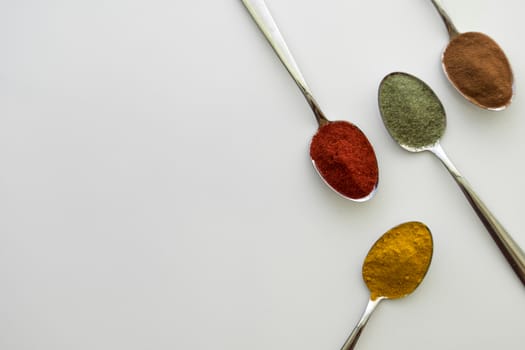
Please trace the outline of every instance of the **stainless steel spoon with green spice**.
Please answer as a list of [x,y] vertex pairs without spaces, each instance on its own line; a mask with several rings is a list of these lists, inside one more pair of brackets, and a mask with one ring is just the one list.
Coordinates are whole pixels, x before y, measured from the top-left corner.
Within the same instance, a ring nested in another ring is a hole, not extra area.
[[311,108],[318,123],[318,129],[310,145],[310,154],[314,167],[327,185],[336,192],[345,198],[358,202],[362,202],[372,198],[377,189],[378,179],[378,167],[374,149],[365,134],[355,125],[346,121],[331,121],[327,119],[314,98],[299,68],[264,1],[260,0],[241,0],[248,11],[301,91]]
[[438,98],[428,85],[419,79],[407,73],[397,72],[388,75],[381,81],[379,89],[379,108],[384,123],[392,138],[404,149],[411,152],[429,151],[439,158],[459,186],[480,219],[521,281],[525,286],[525,254],[476,194],[466,180],[449,159],[440,145],[440,139],[445,131],[446,121],[446,116],[444,108]]
[[505,109],[511,102],[514,92],[514,79],[510,64],[504,52],[494,40],[485,34],[476,32],[459,33],[449,16],[437,0],[431,0],[434,6],[442,18],[449,33],[450,41],[442,55],[442,63],[445,74],[456,90],[469,101],[482,108],[496,111]]

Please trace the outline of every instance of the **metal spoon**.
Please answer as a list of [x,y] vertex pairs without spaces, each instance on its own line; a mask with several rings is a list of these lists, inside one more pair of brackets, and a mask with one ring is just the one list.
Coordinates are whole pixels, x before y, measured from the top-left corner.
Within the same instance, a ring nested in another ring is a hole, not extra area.
[[[445,111],[439,99],[427,84],[410,74],[399,72],[395,72],[386,76],[379,85],[379,107],[383,121],[392,138],[404,149],[411,152],[429,151],[437,157],[447,169],[458,185],[520,280],[525,286],[525,254],[485,205],[446,155],[440,144],[440,139],[445,131],[446,117]],[[424,134],[422,130],[429,130],[431,134]]]
[[[366,308],[360,320],[344,344],[341,350],[350,350],[354,348],[368,320],[380,301],[387,299],[397,299],[411,294],[420,284],[429,268],[433,251],[432,237],[429,229],[421,222],[407,222],[392,228],[379,238],[370,250],[363,264],[362,272],[363,278],[370,292],[370,298]],[[406,275],[407,270],[410,274]],[[403,243],[400,247],[399,243]]]
[[[343,192],[340,187],[339,181],[335,181],[327,174],[322,172],[315,162],[321,160],[312,158],[313,165],[321,177],[329,187],[345,198],[359,202],[365,201],[373,197],[377,189],[378,179],[377,160],[372,146],[362,131],[354,125],[346,121],[329,121],[321,110],[305,80],[286,43],[264,1],[262,0],[241,0],[255,22],[264,35],[295,82],[306,99],[312,110],[319,125],[318,132],[329,125],[344,124],[353,128],[356,134],[356,138],[360,148],[365,150],[368,156],[354,161],[364,163],[359,167],[369,168],[373,168],[375,175],[374,181],[363,189],[359,189],[359,193],[355,195]],[[347,142],[341,142],[331,147],[338,147],[344,153],[352,150],[351,145]],[[355,183],[353,178],[354,174],[347,174],[343,181],[347,183]],[[317,146],[315,134],[311,146]],[[344,169],[343,172],[348,172],[348,169]]]
[[[442,66],[448,79],[461,95],[474,104],[482,108],[495,111],[503,110],[511,103],[514,92],[514,80],[512,70],[509,62],[503,51],[495,41],[484,33],[474,32],[459,33],[441,4],[436,0],[431,0],[444,22],[450,37],[450,41],[442,54]],[[484,62],[484,67],[477,64],[465,65],[465,61],[473,62]],[[474,43],[480,44],[473,51],[472,47]],[[464,79],[456,79],[457,74],[461,74]],[[484,69],[485,65],[490,65],[491,69]],[[465,78],[469,83],[465,84]]]

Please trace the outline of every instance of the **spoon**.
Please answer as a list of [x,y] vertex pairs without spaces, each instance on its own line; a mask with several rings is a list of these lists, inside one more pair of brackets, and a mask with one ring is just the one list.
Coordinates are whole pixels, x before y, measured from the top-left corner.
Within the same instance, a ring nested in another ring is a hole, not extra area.
[[514,92],[514,79],[510,64],[502,49],[494,40],[485,34],[476,32],[459,33],[452,21],[441,5],[437,0],[431,0],[434,6],[442,18],[449,34],[450,40],[442,55],[442,65],[446,76],[459,93],[472,103],[484,109],[496,111],[504,110],[511,102]]
[[354,348],[373,311],[382,300],[400,298],[410,294],[416,289],[423,279],[427,272],[431,261],[433,250],[432,236],[429,229],[421,222],[406,222],[391,229],[376,241],[368,253],[363,264],[362,272],[363,278],[370,292],[370,299],[360,320],[344,344],[341,350],[350,350]]
[[440,101],[431,88],[419,79],[409,74],[400,72],[395,72],[386,76],[379,85],[379,108],[384,123],[391,137],[404,149],[411,152],[429,151],[435,155],[447,169],[464,194],[478,216],[520,280],[525,286],[525,254],[476,194],[470,185],[448,158],[440,144],[440,139],[445,131],[446,119],[445,111]]
[[355,125],[346,121],[329,121],[321,110],[304,78],[272,16],[263,0],[241,0],[249,13],[270,44],[306,99],[312,110],[318,124],[318,130],[312,139],[310,147],[310,154],[314,167],[327,185],[343,197],[358,202],[365,201],[373,197],[376,191],[378,182],[378,168],[376,156],[372,146],[363,132]]

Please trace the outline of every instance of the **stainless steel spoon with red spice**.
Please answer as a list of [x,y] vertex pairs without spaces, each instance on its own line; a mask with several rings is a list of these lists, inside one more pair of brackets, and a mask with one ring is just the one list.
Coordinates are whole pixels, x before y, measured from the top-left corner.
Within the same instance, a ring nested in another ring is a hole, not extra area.
[[503,110],[510,104],[514,93],[514,79],[510,64],[504,52],[494,40],[485,34],[476,32],[459,33],[452,21],[441,5],[437,0],[431,0],[434,6],[442,18],[449,34],[450,40],[442,55],[442,65],[448,79],[457,90],[461,94],[469,101],[482,108],[495,111]]
[[378,167],[374,149],[365,135],[357,126],[346,121],[330,121],[326,118],[312,94],[299,68],[264,1],[260,0],[241,0],[255,22],[264,35],[287,70],[298,86],[311,108],[319,125],[318,131],[312,139],[310,147],[310,156],[315,168],[326,183],[335,191],[347,199],[360,202],[370,199],[376,192],[378,181]]

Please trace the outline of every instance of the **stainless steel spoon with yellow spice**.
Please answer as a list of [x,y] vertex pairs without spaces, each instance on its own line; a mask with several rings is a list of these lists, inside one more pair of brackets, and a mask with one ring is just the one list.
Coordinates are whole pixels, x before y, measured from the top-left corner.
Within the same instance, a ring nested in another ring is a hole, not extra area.
[[441,5],[437,0],[431,0],[434,6],[442,18],[448,30],[450,42],[443,53],[442,60],[443,69],[452,85],[468,100],[478,106],[490,110],[504,110],[511,102],[514,91],[514,79],[510,64],[504,52],[494,40],[485,34],[476,32],[459,33],[452,21]]
[[440,144],[440,139],[445,131],[446,119],[445,111],[439,99],[426,83],[407,73],[396,72],[388,75],[380,82],[379,93],[379,108],[384,123],[392,138],[404,149],[411,152],[429,151],[438,157],[457,183],[476,213],[521,281],[525,286],[525,254],[477,195],[466,180],[448,158]]
[[363,264],[362,271],[363,279],[370,292],[370,299],[360,320],[344,344],[341,350],[349,350],[354,348],[364,327],[380,301],[387,299],[395,299],[403,297],[413,292],[424,278],[430,264],[433,252],[433,243],[431,233],[427,226],[420,222],[406,222],[391,229],[376,241],[368,253]]

